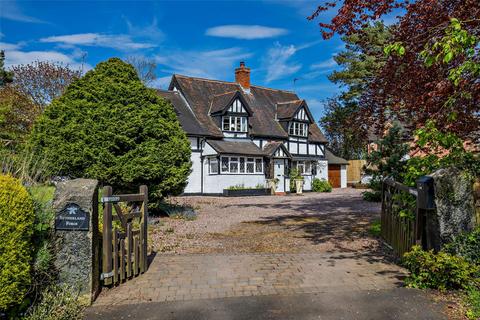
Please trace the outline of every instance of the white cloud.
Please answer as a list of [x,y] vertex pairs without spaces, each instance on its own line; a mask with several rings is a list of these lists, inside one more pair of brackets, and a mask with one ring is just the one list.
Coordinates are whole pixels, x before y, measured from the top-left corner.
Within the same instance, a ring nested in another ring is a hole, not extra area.
[[333,69],[337,64],[333,58],[331,58],[324,61],[317,63],[311,65],[310,68],[313,69]]
[[41,20],[27,15],[21,12],[15,1],[2,1],[1,3],[0,18],[21,22],[34,23],[45,23],[45,22]]
[[0,50],[13,50],[17,49],[21,47],[21,44],[14,44],[2,42],[0,42]]
[[27,64],[31,63],[35,61],[47,61],[61,63],[69,66],[75,69],[82,69],[83,71],[87,71],[93,68],[89,65],[78,61],[76,56],[68,55],[64,53],[57,51],[52,50],[40,51],[30,51],[22,50],[23,43],[16,44],[2,43],[0,45],[1,48],[5,48],[5,66],[10,67],[16,65]]
[[150,25],[144,26],[136,26],[131,23],[128,19],[125,19],[129,31],[129,35],[135,38],[149,39],[158,42],[163,41],[165,34],[158,27],[158,23],[155,17]]
[[113,34],[87,33],[83,33],[81,34],[76,34],[57,36],[53,36],[40,39],[40,42],[47,43],[57,43],[63,45],[64,47],[85,46],[91,46],[111,48],[124,51],[144,49],[155,47],[155,44],[144,42],[135,42],[130,35],[124,34]]
[[269,82],[289,76],[297,72],[302,66],[301,64],[287,61],[299,50],[294,45],[284,46],[280,45],[279,43],[275,43],[274,47],[269,49],[266,57],[264,62],[266,65],[266,70],[267,72],[265,81],[268,83]]
[[223,26],[218,26],[207,29],[205,34],[211,36],[228,38],[243,39],[248,40],[269,38],[276,37],[287,34],[288,30],[281,28],[276,28],[264,26],[256,25],[221,25]]
[[226,49],[201,51],[195,50],[191,51],[181,50],[174,50],[155,57],[156,62],[160,65],[165,67],[160,71],[167,73],[177,73],[192,76],[209,78],[214,79],[226,79],[230,76],[233,76],[233,69],[238,62],[252,56],[252,54],[238,47],[227,48]]

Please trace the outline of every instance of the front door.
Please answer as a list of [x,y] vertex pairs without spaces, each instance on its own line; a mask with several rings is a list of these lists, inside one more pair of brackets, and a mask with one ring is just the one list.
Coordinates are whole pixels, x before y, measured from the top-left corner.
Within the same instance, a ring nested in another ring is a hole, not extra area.
[[278,181],[276,192],[285,192],[285,180],[284,176],[285,172],[285,160],[283,159],[274,159],[274,177],[279,180]]

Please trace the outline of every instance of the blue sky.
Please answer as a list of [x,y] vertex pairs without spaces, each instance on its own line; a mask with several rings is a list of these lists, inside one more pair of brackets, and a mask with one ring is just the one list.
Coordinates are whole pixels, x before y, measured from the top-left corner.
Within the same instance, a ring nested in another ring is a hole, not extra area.
[[[0,48],[6,51],[6,66],[31,62],[35,60],[53,60],[88,70],[98,63],[111,57],[145,56],[154,59],[158,63],[157,74],[158,78],[152,86],[163,88],[167,86],[172,73],[233,81],[235,68],[241,60],[252,69],[252,84],[281,89],[294,90],[307,101],[316,119],[323,114],[322,101],[339,93],[339,88],[328,81],[327,76],[335,67],[332,56],[344,48],[341,41],[337,36],[327,41],[322,40],[317,21],[309,22],[306,18],[314,9],[320,0],[306,1],[266,1],[162,1],[158,2],[134,1],[4,1],[0,2]],[[326,12],[322,18],[332,16],[333,12]]]

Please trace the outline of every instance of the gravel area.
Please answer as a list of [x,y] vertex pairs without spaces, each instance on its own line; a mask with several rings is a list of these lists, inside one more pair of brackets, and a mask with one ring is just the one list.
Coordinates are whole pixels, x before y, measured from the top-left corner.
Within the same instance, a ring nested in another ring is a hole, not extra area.
[[368,234],[368,226],[375,219],[379,218],[380,204],[362,201],[361,190],[350,189],[336,189],[331,193],[306,193],[302,195],[247,197],[230,198],[224,197],[188,196],[170,199],[172,202],[193,207],[198,214],[197,219],[191,221],[175,218],[158,218],[150,227],[150,244],[157,253],[262,253],[337,252],[377,251],[380,247],[379,241]]

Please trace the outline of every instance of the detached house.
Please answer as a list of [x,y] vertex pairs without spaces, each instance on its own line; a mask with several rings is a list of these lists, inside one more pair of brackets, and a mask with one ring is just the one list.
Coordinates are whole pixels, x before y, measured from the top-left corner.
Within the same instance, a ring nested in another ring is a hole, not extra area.
[[[220,194],[229,187],[237,185],[252,187],[266,184],[266,179],[278,179],[277,193],[289,192],[289,173],[291,168],[297,168],[304,177],[304,190],[311,190],[312,179],[317,178],[329,180],[325,137],[317,126],[305,100],[301,99],[293,92],[250,85],[250,71],[242,61],[235,71],[235,82],[229,82],[197,78],[174,74],[168,90],[158,90],[159,94],[170,101],[176,110],[181,126],[186,132],[191,144],[192,152],[192,169],[185,192],[189,194]],[[347,175],[344,165],[339,174]],[[345,185],[337,185],[346,188],[346,179],[337,178],[339,182],[345,180]]]

